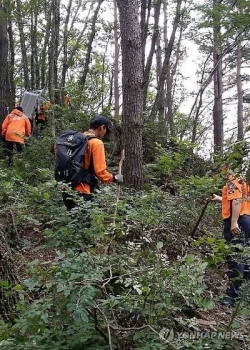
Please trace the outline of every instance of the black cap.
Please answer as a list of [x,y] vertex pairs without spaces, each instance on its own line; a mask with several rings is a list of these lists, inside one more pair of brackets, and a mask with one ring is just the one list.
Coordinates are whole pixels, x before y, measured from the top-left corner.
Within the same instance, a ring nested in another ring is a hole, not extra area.
[[95,126],[100,126],[104,125],[106,127],[107,131],[108,132],[112,132],[111,126],[110,123],[107,118],[103,116],[98,114],[99,115],[96,115],[91,119],[90,124],[90,128],[97,127]]
[[23,109],[20,105],[15,108],[16,109],[20,111],[23,112]]

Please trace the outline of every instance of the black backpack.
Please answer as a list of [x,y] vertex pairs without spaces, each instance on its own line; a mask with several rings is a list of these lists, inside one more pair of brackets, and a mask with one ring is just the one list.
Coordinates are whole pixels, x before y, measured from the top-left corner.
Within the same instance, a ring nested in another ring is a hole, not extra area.
[[88,146],[88,140],[96,137],[92,135],[86,135],[80,132],[74,131],[68,131],[58,137],[55,147],[56,149],[55,177],[56,181],[60,181],[71,184],[71,186],[75,186],[80,183],[85,183],[89,184],[91,188],[96,188],[98,181],[94,174],[93,170],[84,170],[83,167],[84,156],[87,150]]

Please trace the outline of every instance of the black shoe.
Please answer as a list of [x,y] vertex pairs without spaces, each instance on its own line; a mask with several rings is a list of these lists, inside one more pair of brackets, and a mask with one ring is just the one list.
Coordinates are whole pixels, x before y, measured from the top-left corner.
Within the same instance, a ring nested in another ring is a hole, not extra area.
[[220,304],[221,302],[221,305],[226,306],[228,306],[233,307],[235,304],[235,299],[234,299],[230,297],[225,297],[221,300]]

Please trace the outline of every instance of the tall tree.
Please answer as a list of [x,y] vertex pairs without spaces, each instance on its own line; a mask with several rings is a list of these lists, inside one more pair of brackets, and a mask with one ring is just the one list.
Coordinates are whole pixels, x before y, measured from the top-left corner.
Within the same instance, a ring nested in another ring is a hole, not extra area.
[[16,9],[15,14],[17,22],[19,33],[20,42],[21,50],[21,55],[23,71],[24,82],[24,86],[26,90],[30,89],[29,67],[28,62],[28,54],[27,56],[28,51],[26,46],[26,42],[25,38],[26,38],[24,27],[24,23],[23,18],[24,18],[23,11],[23,6],[21,1],[20,0],[16,0]]
[[89,70],[90,59],[92,50],[92,46],[93,42],[96,32],[96,24],[101,5],[103,2],[103,0],[98,0],[96,10],[95,8],[94,14],[92,20],[91,30],[88,41],[87,48],[86,56],[85,61],[84,67],[82,75],[80,82],[81,83],[81,87],[83,88],[85,84]]
[[143,86],[143,74],[142,55],[141,34],[139,20],[139,4],[138,0],[117,0],[119,10],[121,37],[122,61],[123,85],[123,116],[122,120],[123,128],[123,141],[125,149],[125,158],[124,167],[125,185],[139,189],[142,187],[142,129],[143,125],[142,120]]
[[114,0],[114,71],[113,75],[114,79],[114,97],[115,107],[114,114],[115,120],[119,120],[119,106],[120,108],[119,101],[119,53],[118,34],[118,24],[117,5],[116,0]]
[[178,28],[180,24],[181,18],[183,14],[182,7],[183,0],[177,0],[176,3],[175,15],[174,17],[173,26],[169,40],[167,40],[167,47],[165,47],[165,55],[162,67],[162,69],[157,86],[157,92],[156,96],[151,112],[151,118],[154,119],[158,111],[159,115],[163,115],[165,106],[164,105],[162,97],[165,85],[165,80],[166,82],[168,68],[170,64],[171,55],[173,51],[174,45],[176,38],[176,33]]
[[0,121],[1,123],[6,116],[7,112],[7,81],[8,61],[7,63],[8,55],[8,47],[7,30],[6,15],[5,13],[3,4],[0,4]]
[[214,97],[213,114],[214,136],[214,152],[217,153],[223,151],[223,104],[222,95],[223,91],[222,74],[222,61],[221,38],[221,16],[220,5],[223,0],[213,0],[213,54],[214,76]]
[[[242,46],[243,36],[241,32],[239,35],[237,47],[237,56],[236,75],[237,89],[238,105],[237,112],[238,132],[237,138],[239,142],[239,140],[243,140],[244,135],[243,114],[243,95],[242,80],[242,76],[241,72],[243,53],[243,48]],[[243,11],[241,3],[240,2],[238,6],[239,14],[243,16]]]

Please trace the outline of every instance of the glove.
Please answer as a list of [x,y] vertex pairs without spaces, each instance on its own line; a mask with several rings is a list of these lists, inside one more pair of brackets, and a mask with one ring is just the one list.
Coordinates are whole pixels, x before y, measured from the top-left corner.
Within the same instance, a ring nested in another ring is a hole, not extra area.
[[118,184],[123,184],[123,175],[119,174],[115,175],[114,176],[114,180],[113,181]]
[[5,139],[5,135],[2,135],[2,141],[4,144],[6,140]]

